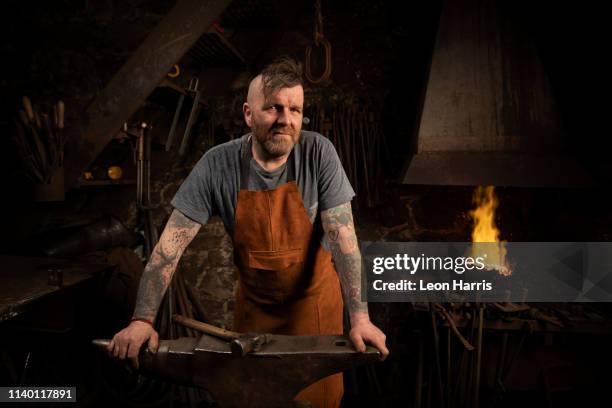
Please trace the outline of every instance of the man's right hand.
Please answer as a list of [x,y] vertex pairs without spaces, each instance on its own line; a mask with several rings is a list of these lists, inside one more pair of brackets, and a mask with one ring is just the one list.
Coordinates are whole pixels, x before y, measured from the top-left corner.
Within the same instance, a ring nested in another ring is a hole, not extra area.
[[[144,270],[140,283],[133,316],[144,317],[156,315],[166,290],[182,254],[201,227],[200,223],[192,220],[175,209],[172,213],[159,239],[152,252],[149,260]],[[157,352],[158,344],[158,333],[145,321],[133,320],[130,325],[119,332],[114,336],[107,349],[110,355],[120,359],[128,358],[138,367],[137,358],[141,347],[147,340],[149,352]]]
[[158,344],[158,334],[152,326],[145,322],[134,320],[125,328],[116,334],[109,344],[107,350],[111,356],[121,359],[129,358],[137,370],[138,366],[138,355],[141,347],[148,339],[148,350],[153,353],[157,352]]

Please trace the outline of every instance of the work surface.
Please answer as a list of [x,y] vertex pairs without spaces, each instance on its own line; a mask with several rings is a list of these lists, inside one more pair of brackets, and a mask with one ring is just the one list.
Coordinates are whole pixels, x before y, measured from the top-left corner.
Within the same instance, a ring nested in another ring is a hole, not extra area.
[[86,281],[93,278],[95,274],[105,269],[109,265],[87,263],[76,261],[47,258],[36,258],[5,255],[0,255],[0,322],[10,319],[27,310],[29,305],[36,300]]

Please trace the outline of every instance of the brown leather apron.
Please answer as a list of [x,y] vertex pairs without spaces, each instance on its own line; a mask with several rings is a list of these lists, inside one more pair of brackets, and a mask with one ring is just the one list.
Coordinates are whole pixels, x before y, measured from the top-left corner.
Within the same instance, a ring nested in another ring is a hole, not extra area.
[[[332,262],[331,254],[320,245],[321,234],[313,234],[313,229],[295,181],[293,150],[286,163],[287,183],[275,189],[260,191],[248,191],[248,185],[252,147],[250,137],[243,149],[240,186],[236,208],[234,240],[235,262],[239,269],[239,283],[236,295],[235,330],[243,332],[261,332],[292,335],[343,334],[342,320],[343,304],[339,280]],[[310,401],[313,407],[339,407],[343,392],[342,374],[336,374],[316,382],[299,393],[296,399]]]

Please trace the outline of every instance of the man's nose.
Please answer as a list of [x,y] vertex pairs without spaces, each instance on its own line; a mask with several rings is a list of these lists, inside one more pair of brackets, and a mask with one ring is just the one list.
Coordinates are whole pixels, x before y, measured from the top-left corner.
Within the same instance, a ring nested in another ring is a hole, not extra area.
[[277,121],[280,125],[287,126],[291,124],[291,118],[289,114],[290,113],[288,109],[286,108],[281,108],[283,109],[279,109],[278,114]]

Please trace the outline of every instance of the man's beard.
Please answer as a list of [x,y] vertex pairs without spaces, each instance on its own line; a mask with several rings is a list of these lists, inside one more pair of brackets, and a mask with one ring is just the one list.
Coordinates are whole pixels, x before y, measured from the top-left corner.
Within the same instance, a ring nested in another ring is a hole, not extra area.
[[271,158],[276,158],[288,154],[297,142],[299,136],[299,132],[292,128],[275,126],[268,130],[264,129],[256,123],[253,123],[252,132],[259,145],[262,147],[264,154]]

